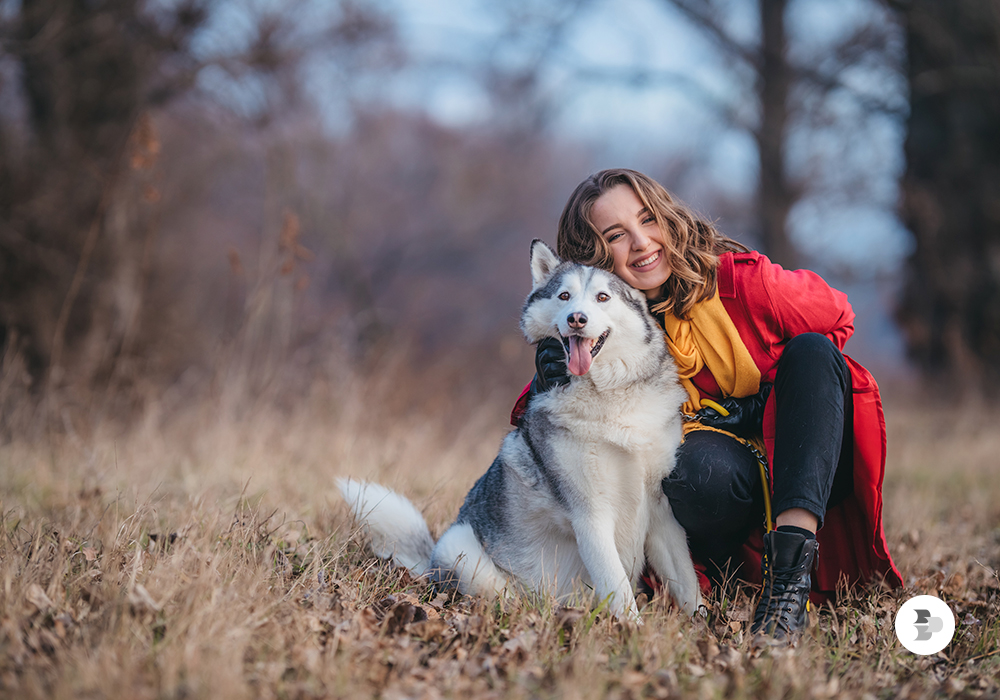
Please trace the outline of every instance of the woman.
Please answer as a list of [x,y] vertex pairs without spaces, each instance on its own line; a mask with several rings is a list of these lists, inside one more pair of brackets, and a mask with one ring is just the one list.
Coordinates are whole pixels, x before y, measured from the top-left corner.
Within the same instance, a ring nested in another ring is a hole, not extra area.
[[[810,271],[788,271],[717,232],[711,223],[699,219],[652,179],[631,170],[605,170],[586,179],[572,194],[560,218],[557,245],[561,258],[608,269],[645,294],[651,309],[663,329],[689,399],[683,412],[690,417],[674,471],[662,484],[678,520],[686,529],[693,555],[717,581],[731,574],[764,584],[751,631],[780,642],[790,642],[807,626],[807,600],[819,603],[833,597],[838,585],[881,579],[896,587],[902,580],[888,553],[881,521],[881,491],[885,454],[885,428],[878,388],[869,372],[840,352],[853,331],[854,315],[845,296]],[[515,423],[531,395],[568,381],[562,344],[553,339],[538,344],[535,379],[519,400],[512,419]],[[762,527],[766,509],[775,519]],[[766,487],[761,482],[766,454]],[[721,411],[705,406],[712,401]]]

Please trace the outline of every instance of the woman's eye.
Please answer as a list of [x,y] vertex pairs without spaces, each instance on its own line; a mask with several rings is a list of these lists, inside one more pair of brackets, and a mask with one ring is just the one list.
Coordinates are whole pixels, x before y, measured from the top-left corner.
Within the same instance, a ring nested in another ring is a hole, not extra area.
[[656,223],[656,220],[654,216],[650,215],[644,219],[642,223],[645,225]]
[[606,302],[610,300],[610,296],[606,293],[602,292],[597,294],[596,298],[598,302]]
[[570,299],[570,295],[569,292],[564,292],[560,293],[558,298],[561,300],[566,301]]
[[613,242],[619,238],[624,235],[623,232],[617,232],[608,236],[607,240],[608,244]]

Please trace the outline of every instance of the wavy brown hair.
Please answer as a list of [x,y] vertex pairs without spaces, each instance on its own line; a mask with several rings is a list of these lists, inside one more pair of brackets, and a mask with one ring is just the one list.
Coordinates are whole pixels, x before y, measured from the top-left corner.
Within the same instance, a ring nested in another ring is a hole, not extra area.
[[652,307],[655,312],[672,313],[681,318],[687,318],[693,305],[715,294],[717,284],[716,273],[721,252],[747,252],[747,247],[719,233],[711,222],[701,219],[657,182],[642,173],[626,169],[608,169],[590,176],[573,191],[560,217],[557,238],[557,253],[564,259],[609,270],[613,270],[613,257],[609,246],[591,219],[591,211],[596,200],[608,190],[621,185],[629,186],[656,220],[663,235],[665,250],[671,273],[664,286],[662,299]]

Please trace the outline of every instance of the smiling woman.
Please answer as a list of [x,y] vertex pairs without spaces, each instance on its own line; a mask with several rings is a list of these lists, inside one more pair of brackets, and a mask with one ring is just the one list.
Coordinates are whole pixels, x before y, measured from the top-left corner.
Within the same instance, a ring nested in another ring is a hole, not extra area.
[[[884,422],[877,385],[869,372],[841,352],[854,330],[854,314],[845,296],[808,270],[788,271],[719,233],[709,221],[699,219],[655,181],[632,170],[606,170],[587,178],[572,194],[559,221],[558,252],[565,259],[610,270],[642,293],[663,330],[689,400],[684,406],[686,438],[662,487],[680,524],[686,529],[692,553],[717,585],[736,577],[764,584],[752,629],[764,642],[791,642],[806,628],[809,597],[816,604],[833,598],[843,579],[851,585],[883,579],[893,587],[902,581],[888,553],[881,521],[881,486],[885,461]],[[566,359],[558,339],[538,342],[535,378],[515,409],[515,419],[531,397],[568,381]],[[574,358],[582,353],[571,353],[568,370],[578,375]]]

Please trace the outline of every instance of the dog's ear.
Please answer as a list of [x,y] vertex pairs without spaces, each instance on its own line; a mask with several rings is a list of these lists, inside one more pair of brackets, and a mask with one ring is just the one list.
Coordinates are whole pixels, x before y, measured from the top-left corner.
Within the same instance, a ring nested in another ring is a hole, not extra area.
[[540,239],[536,239],[532,241],[530,252],[530,263],[533,285],[534,289],[540,287],[548,278],[552,272],[561,262],[557,255]]

